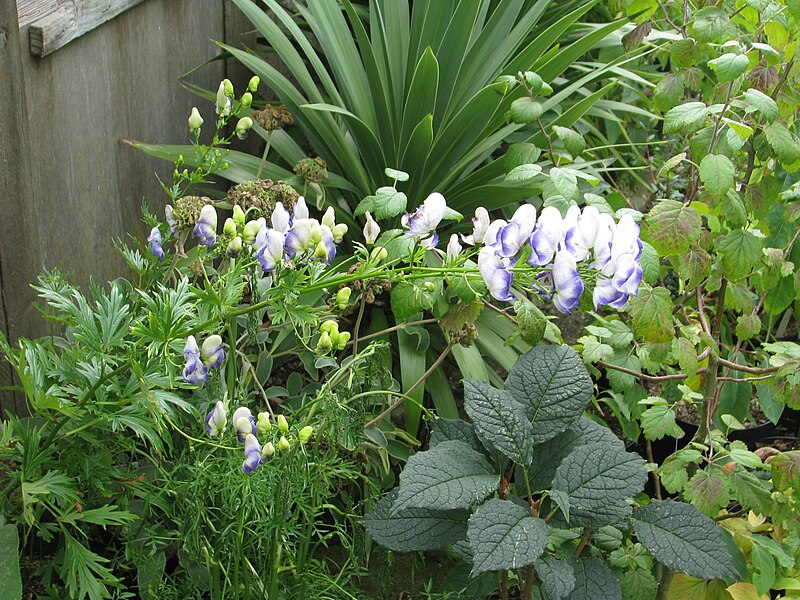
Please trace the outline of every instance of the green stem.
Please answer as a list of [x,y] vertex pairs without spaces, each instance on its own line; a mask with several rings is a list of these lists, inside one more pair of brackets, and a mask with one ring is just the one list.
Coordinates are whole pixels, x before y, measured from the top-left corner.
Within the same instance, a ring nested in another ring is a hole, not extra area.
[[261,174],[266,162],[267,156],[270,149],[271,143],[272,131],[269,131],[267,134],[265,147],[260,164],[255,178],[256,180],[260,179]]

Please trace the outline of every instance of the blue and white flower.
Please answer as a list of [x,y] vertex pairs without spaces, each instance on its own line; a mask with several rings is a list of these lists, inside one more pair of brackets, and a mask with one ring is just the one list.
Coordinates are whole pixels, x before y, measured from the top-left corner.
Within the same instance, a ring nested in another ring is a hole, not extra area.
[[248,407],[239,407],[234,412],[231,420],[234,429],[240,442],[244,442],[248,434],[257,435],[257,426],[256,421]]
[[186,382],[193,385],[199,385],[207,381],[208,372],[207,368],[200,359],[200,351],[194,336],[188,336],[183,352],[184,354],[185,364],[182,375]]
[[207,434],[211,437],[217,437],[223,435],[227,422],[227,415],[225,407],[222,401],[217,401],[212,409],[206,417],[205,421]]
[[555,255],[563,239],[562,217],[557,208],[550,206],[544,208],[533,230],[530,238],[531,254],[527,262],[533,266],[540,266],[548,264],[553,261]]
[[554,305],[561,313],[570,314],[580,303],[580,298],[585,286],[579,274],[574,256],[565,249],[556,254],[552,269],[552,280],[555,294],[551,297]]
[[283,261],[285,241],[286,236],[282,233],[274,229],[267,229],[266,227],[262,230],[264,233],[264,241],[256,256],[260,263],[264,272],[273,272]]
[[469,245],[481,244],[484,243],[484,238],[486,231],[490,224],[490,218],[487,210],[483,207],[478,207],[472,220],[473,224],[473,233],[467,236],[462,236],[462,241]]
[[478,269],[491,295],[496,299],[502,301],[512,301],[517,298],[511,291],[514,279],[511,269],[512,265],[510,259],[502,257],[496,254],[495,249],[489,246],[485,246],[479,251],[478,260]]
[[164,261],[165,255],[162,245],[162,237],[158,227],[153,227],[147,239],[150,245],[151,253],[160,261]]
[[211,204],[203,206],[201,210],[200,216],[193,229],[194,234],[200,244],[207,247],[213,246],[216,241],[217,215],[215,208]]
[[435,230],[444,217],[447,208],[445,199],[440,193],[434,192],[428,196],[421,206],[411,215],[407,213],[402,217],[401,222],[403,226],[408,228],[407,234],[413,236],[418,240],[427,242],[425,245],[429,247],[435,246],[438,240],[438,236]]
[[527,243],[531,235],[536,224],[536,208],[530,204],[522,204],[515,212],[511,220],[497,231],[495,242],[499,247],[498,252],[505,257],[512,257],[517,255],[525,243]]
[[225,355],[221,336],[215,334],[210,336],[203,342],[200,355],[205,365],[210,369],[219,367],[222,363]]
[[169,226],[170,230],[173,234],[177,233],[178,229],[178,225],[176,220],[174,219],[173,214],[174,209],[173,206],[169,204],[165,206],[165,218]]

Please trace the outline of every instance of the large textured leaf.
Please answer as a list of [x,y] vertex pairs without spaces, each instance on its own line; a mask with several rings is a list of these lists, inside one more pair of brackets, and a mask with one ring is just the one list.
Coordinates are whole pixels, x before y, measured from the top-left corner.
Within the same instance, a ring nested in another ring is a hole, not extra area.
[[656,559],[672,569],[696,577],[706,579],[738,577],[730,551],[724,542],[718,525],[714,521],[703,515],[693,506],[671,500],[654,500],[649,505],[635,509],[633,515],[633,529],[639,541]]
[[541,443],[562,432],[579,418],[591,398],[593,385],[586,369],[579,355],[570,346],[552,346],[540,345],[521,356],[510,372],[507,381],[507,390],[514,399],[524,405],[533,428],[534,442]]
[[645,219],[651,243],[661,255],[667,255],[683,254],[694,244],[698,241],[701,232],[702,220],[700,214],[694,209],[674,200],[663,200],[654,206]]
[[593,558],[580,558],[571,560],[575,578],[575,587],[567,600],[622,600],[621,585],[609,568],[597,559]]
[[445,441],[426,451],[417,453],[409,459],[401,475],[397,500],[392,511],[393,515],[406,508],[450,509],[468,508],[474,503],[484,499],[496,490],[501,477],[494,472],[484,456],[462,441]]
[[561,491],[568,495],[570,507],[570,525],[589,526],[593,527],[616,523],[627,514],[626,500],[641,492],[646,482],[647,476],[644,459],[635,454],[625,452],[619,445],[600,442],[580,446],[565,458],[557,470],[552,485],[553,489]]
[[446,511],[415,508],[405,509],[393,514],[392,508],[399,491],[395,489],[385,495],[369,513],[365,515],[361,522],[378,543],[396,552],[409,552],[435,549],[448,546],[466,537],[469,512],[465,510]]
[[565,560],[559,560],[552,556],[546,555],[535,561],[534,564],[536,574],[543,583],[548,596],[549,600],[562,600],[568,596],[573,590],[575,586],[576,580],[573,568],[569,561]]
[[19,539],[16,526],[9,524],[0,526],[0,579],[2,591],[0,594],[0,598],[11,600],[22,598],[22,586],[19,563]]
[[514,462],[529,466],[533,458],[533,429],[526,415],[525,407],[511,398],[507,392],[495,388],[484,382],[478,381],[464,381],[464,406],[467,413],[474,423],[478,437],[486,444],[497,449]]
[[473,556],[473,566],[471,575],[475,577],[486,571],[513,570],[528,566],[541,556],[547,542],[548,527],[543,520],[531,516],[529,510],[508,500],[491,499],[479,507],[469,520],[467,533]]
[[722,265],[726,276],[731,279],[737,279],[749,274],[761,255],[761,241],[752,232],[735,229],[716,243],[721,256]]
[[637,333],[648,341],[656,343],[668,342],[673,339],[674,326],[672,320],[672,302],[669,290],[662,287],[651,288],[647,286],[641,286],[638,296],[631,299],[630,304],[634,327]]
[[429,441],[429,447],[432,448],[443,442],[450,441],[460,441],[465,443],[475,450],[481,452],[483,448],[476,434],[474,425],[465,421],[458,419],[450,419],[438,418],[432,423]]

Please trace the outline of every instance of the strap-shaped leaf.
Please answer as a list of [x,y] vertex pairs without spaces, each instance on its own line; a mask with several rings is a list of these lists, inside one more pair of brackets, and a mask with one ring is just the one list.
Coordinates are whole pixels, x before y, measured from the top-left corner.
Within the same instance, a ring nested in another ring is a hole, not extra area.
[[462,441],[445,441],[426,451],[418,453],[409,459],[405,468],[401,474],[397,500],[392,510],[392,515],[408,508],[426,508],[438,510],[459,509],[469,508],[473,503],[481,501],[494,492],[499,484],[500,476],[494,472],[484,456]]
[[575,579],[575,587],[567,600],[622,600],[622,593],[620,584],[609,568],[597,559],[593,558],[573,559],[572,563]]
[[575,449],[580,446],[591,442],[595,443],[602,442],[618,446],[621,450],[625,448],[623,442],[608,428],[582,417],[578,422],[559,435],[533,448],[533,460],[528,470],[529,481],[533,490],[545,490],[550,488],[557,469],[565,458]]
[[383,546],[397,552],[409,552],[436,549],[448,546],[466,537],[469,512],[465,510],[445,511],[415,508],[402,510],[392,515],[392,507],[396,500],[398,493],[396,488],[385,495],[368,514],[364,516],[361,522],[377,542]]
[[483,381],[464,381],[464,408],[475,425],[477,436],[486,444],[497,449],[514,462],[528,466],[533,459],[533,428],[526,415],[525,407],[511,398],[505,391],[497,389]]
[[636,508],[633,513],[633,529],[639,541],[658,561],[671,568],[691,576],[704,579],[725,578],[736,578],[737,574],[731,554],[723,539],[718,525],[711,519],[705,516],[694,506],[671,500],[654,500],[647,506]]
[[473,566],[471,574],[474,578],[484,572],[523,568],[533,563],[543,552],[546,544],[549,527],[540,519],[532,517],[526,508],[510,501],[494,498],[481,505],[468,521],[467,535],[473,555]]
[[549,600],[562,600],[568,596],[574,589],[576,581],[573,569],[569,562],[565,560],[561,560],[549,555],[545,555],[534,562],[536,574],[543,583],[548,596]]
[[616,523],[626,512],[626,500],[640,492],[646,483],[647,473],[644,460],[636,454],[626,452],[618,445],[602,442],[579,446],[565,458],[557,470],[552,485],[553,489],[563,491],[568,495],[570,504],[570,525],[589,526],[593,527]]
[[522,355],[512,369],[507,380],[507,391],[517,401],[523,404],[533,427],[534,440],[539,443],[543,442],[562,432],[579,418],[590,399],[593,389],[593,385],[586,369],[578,354],[568,346],[555,346],[541,345]]

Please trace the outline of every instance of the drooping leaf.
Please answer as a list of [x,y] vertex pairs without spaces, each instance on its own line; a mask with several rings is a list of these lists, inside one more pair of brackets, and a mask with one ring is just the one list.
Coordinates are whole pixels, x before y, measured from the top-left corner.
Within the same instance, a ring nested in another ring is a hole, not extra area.
[[714,198],[718,200],[723,198],[733,187],[734,183],[735,167],[729,158],[723,155],[708,154],[701,160],[699,171],[700,178],[704,185],[707,192]]
[[404,509],[396,513],[391,512],[399,491],[395,489],[385,495],[361,521],[372,537],[381,545],[397,552],[409,552],[435,549],[445,547],[465,538],[467,533],[467,520],[470,513],[466,510],[454,510],[450,511],[414,508]]
[[526,567],[540,557],[545,547],[549,528],[542,519],[532,517],[529,510],[513,502],[494,498],[482,504],[469,520],[467,533],[473,556],[472,576],[475,577],[486,571],[514,570]]
[[787,130],[784,126],[779,123],[772,123],[765,126],[763,129],[767,141],[774,152],[777,159],[785,165],[790,165],[800,160],[800,144],[798,144],[797,138]]
[[588,444],[577,448],[561,462],[552,483],[553,488],[564,492],[568,495],[570,504],[570,525],[588,526],[592,527],[616,523],[627,514],[626,500],[640,492],[646,483],[647,473],[644,467],[645,461],[639,456],[625,451],[617,445],[602,442]]
[[718,525],[693,506],[671,500],[653,500],[648,506],[635,508],[633,515],[633,529],[640,543],[661,563],[684,574],[706,579],[738,577],[730,551],[724,542]]
[[751,107],[761,113],[768,122],[774,121],[778,114],[778,107],[776,102],[771,97],[757,89],[751,88],[743,93],[745,99]]
[[437,510],[464,509],[482,500],[494,492],[499,483],[500,476],[494,472],[484,456],[462,441],[445,441],[426,451],[420,452],[410,458],[401,474],[397,500],[393,506],[392,515],[408,508],[425,508]]

